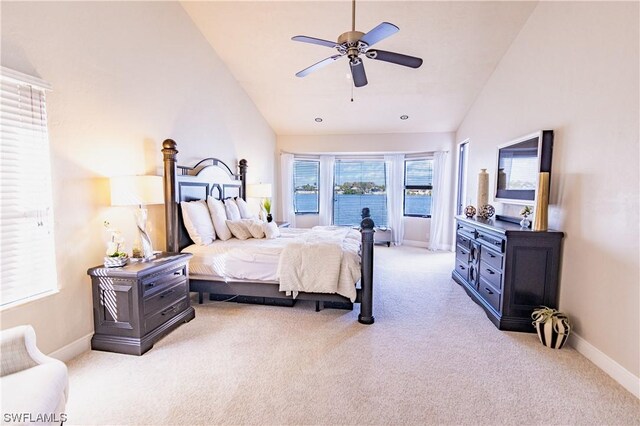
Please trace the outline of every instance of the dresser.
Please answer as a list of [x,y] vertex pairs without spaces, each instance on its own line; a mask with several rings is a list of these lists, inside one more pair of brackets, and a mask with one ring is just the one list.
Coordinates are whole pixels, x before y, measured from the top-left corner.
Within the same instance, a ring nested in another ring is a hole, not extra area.
[[129,263],[123,267],[114,268],[96,267],[88,270],[92,283],[93,308],[95,333],[91,341],[92,349],[129,354],[141,355],[153,347],[153,344],[183,323],[195,318],[195,310],[190,306],[188,264],[191,254],[163,253],[155,256],[151,261]]
[[541,305],[557,308],[559,273],[561,261],[561,245],[564,233],[555,231],[547,231],[537,232],[506,221],[476,219],[459,216],[456,220],[456,258],[452,278],[463,287],[469,296],[484,309],[489,319],[501,330],[534,332],[531,322],[532,310]]

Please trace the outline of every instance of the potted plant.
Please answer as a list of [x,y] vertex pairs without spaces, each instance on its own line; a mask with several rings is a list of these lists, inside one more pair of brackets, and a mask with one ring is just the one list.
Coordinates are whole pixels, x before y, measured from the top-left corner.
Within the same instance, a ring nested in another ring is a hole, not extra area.
[[269,198],[265,198],[262,203],[263,207],[267,214],[266,216],[267,220],[267,222],[271,222],[272,220],[272,216],[270,212],[271,208],[271,201]]
[[568,317],[563,313],[551,308],[544,306],[539,307],[532,312],[533,325],[536,329],[539,338],[542,344],[548,347],[556,349],[561,349],[565,343],[571,331],[571,325]]
[[128,255],[124,250],[124,239],[121,235],[120,231],[111,227],[110,223],[108,221],[104,221],[103,225],[110,234],[110,239],[107,244],[106,256],[104,258],[104,267],[117,267],[124,266],[128,261]]
[[520,215],[524,217],[523,218],[520,222],[520,226],[524,228],[528,228],[530,226],[530,222],[527,217],[531,215],[533,211],[531,206],[526,206],[524,207],[523,207],[520,213]]

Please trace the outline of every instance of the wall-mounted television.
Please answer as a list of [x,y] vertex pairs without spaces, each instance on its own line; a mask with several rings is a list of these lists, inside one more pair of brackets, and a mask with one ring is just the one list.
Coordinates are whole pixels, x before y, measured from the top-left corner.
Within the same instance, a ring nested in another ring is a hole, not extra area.
[[503,202],[518,204],[533,204],[536,199],[539,172],[551,172],[553,141],[553,130],[542,130],[537,132],[518,138],[498,147],[495,200]]

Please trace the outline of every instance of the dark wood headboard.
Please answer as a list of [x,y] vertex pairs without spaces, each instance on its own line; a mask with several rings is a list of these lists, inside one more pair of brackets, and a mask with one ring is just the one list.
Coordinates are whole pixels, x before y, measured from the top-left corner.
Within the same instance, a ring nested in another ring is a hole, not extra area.
[[246,181],[247,161],[243,159],[238,164],[239,173],[235,173],[221,160],[214,158],[205,158],[193,166],[177,166],[177,145],[175,141],[168,139],[163,142],[164,172],[164,190],[167,252],[178,252],[192,243],[184,226],[180,205],[180,201],[205,200],[211,196],[221,200],[232,197],[240,197],[246,200]]

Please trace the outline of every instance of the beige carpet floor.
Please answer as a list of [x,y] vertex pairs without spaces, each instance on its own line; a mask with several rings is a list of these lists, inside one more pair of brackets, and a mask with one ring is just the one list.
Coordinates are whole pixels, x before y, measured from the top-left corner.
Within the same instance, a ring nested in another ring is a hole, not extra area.
[[292,308],[213,302],[196,307],[196,318],[173,332],[142,357],[91,351],[70,362],[69,424],[575,424],[640,425],[640,401],[570,347],[555,351],[542,346],[534,334],[497,331],[484,313],[449,276],[454,261],[451,253],[433,253],[414,247],[376,247],[375,325],[367,326],[357,323],[358,305],[353,311],[327,310],[316,313],[312,303],[301,302]]

